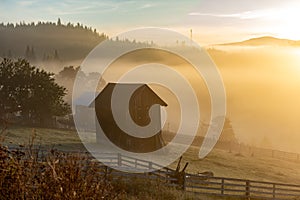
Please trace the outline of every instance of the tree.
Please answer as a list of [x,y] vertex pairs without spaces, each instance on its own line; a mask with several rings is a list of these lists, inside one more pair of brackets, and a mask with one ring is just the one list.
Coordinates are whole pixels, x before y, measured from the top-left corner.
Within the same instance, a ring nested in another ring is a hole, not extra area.
[[59,55],[57,50],[55,50],[54,53],[54,59],[55,61],[59,61],[60,60]]
[[[220,144],[225,148],[227,148],[231,151],[234,146],[239,145],[239,142],[237,138],[236,137],[234,130],[232,126],[231,121],[228,117],[225,117],[225,121],[224,122],[222,131],[219,138],[209,138],[213,140],[218,140],[219,145]],[[219,117],[215,117],[212,121],[212,124],[201,124],[202,128],[202,130],[205,130],[205,132],[210,125],[214,131],[218,131],[220,130],[216,128],[222,123],[223,119],[223,116],[217,116]]]
[[31,55],[30,49],[29,45],[27,45],[25,53],[25,57],[28,61],[30,59]]
[[220,136],[220,139],[221,141],[225,141],[229,142],[238,143],[238,141],[235,135],[235,133],[231,123],[231,120],[230,119],[226,117],[225,120],[222,132]]
[[61,26],[62,24],[61,23],[61,19],[59,18],[58,17],[57,26]]
[[79,67],[67,66],[69,67],[64,67],[55,77],[56,81],[60,84],[65,86],[68,92],[67,96],[65,98],[67,102],[71,102],[72,100],[72,92],[74,84],[76,78],[81,80],[84,85],[81,85],[86,88],[90,88],[92,84],[93,85],[97,84],[97,89],[100,89],[104,87],[106,83],[104,79],[102,78],[100,73],[94,72],[87,74],[85,74]]
[[64,102],[63,98],[66,94],[66,89],[54,82],[53,74],[37,68],[33,66],[25,59],[20,59],[16,61],[5,58],[0,64],[0,117],[5,118],[6,114],[20,112],[25,122],[38,122],[45,125],[54,116],[61,116],[70,112],[70,106]]
[[8,53],[8,58],[12,58],[13,56],[11,50],[9,48]]
[[80,69],[79,67],[74,68],[73,66],[67,66],[69,67],[64,67],[63,70],[61,70],[58,74],[56,78],[61,79],[67,79],[74,80],[76,76],[76,75]]
[[75,79],[77,75],[78,74],[81,78],[85,80],[86,78],[85,74],[80,70],[80,67],[67,66],[69,67],[64,67],[55,77],[56,80],[58,84],[64,85],[68,92],[68,93],[65,99],[66,99],[67,102],[71,102],[72,100],[72,92],[74,84]]
[[35,61],[36,59],[35,50],[34,52],[34,48],[32,45],[31,50],[31,61]]
[[[229,151],[230,152],[234,149],[238,150],[239,154],[240,152],[240,147],[241,147],[237,138],[236,137],[234,130],[232,126],[231,120],[230,119],[226,117],[224,123],[223,129],[220,136],[219,141],[221,143],[225,144]],[[219,123],[217,122],[222,119],[222,117],[218,117],[214,119],[215,123]]]
[[27,45],[25,53],[25,59],[29,60],[27,61],[31,61],[31,62],[36,60],[36,57],[33,45],[30,49],[29,45]]

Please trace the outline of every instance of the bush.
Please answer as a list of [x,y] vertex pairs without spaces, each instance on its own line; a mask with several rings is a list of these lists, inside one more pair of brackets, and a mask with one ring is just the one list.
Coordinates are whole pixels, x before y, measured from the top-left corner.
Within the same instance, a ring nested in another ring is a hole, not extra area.
[[39,151],[35,151],[31,149],[27,150],[19,150],[11,151],[7,148],[0,145],[0,199],[68,199],[72,200],[79,199],[121,199],[124,192],[115,190],[112,184],[104,178],[104,175],[96,162],[93,162],[85,156],[77,154],[68,154],[51,151],[44,155]]

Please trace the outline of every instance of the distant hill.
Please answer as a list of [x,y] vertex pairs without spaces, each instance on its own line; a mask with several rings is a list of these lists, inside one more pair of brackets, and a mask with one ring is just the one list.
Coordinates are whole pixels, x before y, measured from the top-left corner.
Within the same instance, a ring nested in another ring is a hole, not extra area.
[[65,25],[61,23],[59,18],[58,23],[49,22],[27,23],[13,24],[10,23],[6,24],[0,23],[0,57],[14,57],[12,58],[24,57],[33,62],[50,62],[65,63],[70,61],[83,59],[95,46],[108,37],[103,33],[99,34],[96,30],[78,23],[76,25],[69,23]]
[[266,37],[252,38],[244,41],[231,43],[219,44],[225,46],[225,45],[236,46],[300,46],[300,41],[297,41],[285,39],[281,39],[269,36],[264,36]]
[[[109,37],[103,33],[99,34],[96,30],[78,23],[74,25],[73,23],[62,24],[59,18],[56,23],[52,22],[48,22],[28,23],[22,22],[18,24],[6,23],[8,24],[0,23],[0,57],[19,58],[25,58],[35,65],[41,66],[49,71],[58,72],[64,68],[62,67],[70,65],[78,66],[90,52],[94,48],[100,43]],[[129,48],[133,46],[139,46],[143,47],[148,46],[151,44],[133,41],[129,41],[127,38],[123,40],[115,40],[112,48],[107,50],[106,54],[108,54],[116,48]]]

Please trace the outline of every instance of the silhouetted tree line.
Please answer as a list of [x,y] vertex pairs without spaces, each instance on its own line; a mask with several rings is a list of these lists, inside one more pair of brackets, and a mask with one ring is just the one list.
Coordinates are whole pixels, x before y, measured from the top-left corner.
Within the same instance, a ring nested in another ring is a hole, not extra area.
[[47,62],[52,61],[57,62],[61,61],[60,54],[59,56],[58,50],[55,49],[53,54],[51,53],[45,53],[44,52],[43,57],[42,61],[44,62]]
[[29,23],[21,22],[15,24],[11,23],[0,23],[0,57],[17,58],[23,57],[27,59],[31,62],[45,62],[57,60],[68,63],[71,61],[84,59],[83,58],[97,45],[109,37],[103,33],[98,34],[97,30],[79,23],[75,24],[71,23],[63,24],[59,18],[57,22],[33,22]]
[[92,33],[96,36],[108,38],[104,33],[99,34],[95,28],[85,26],[79,22],[74,25],[73,23],[69,22],[66,25],[62,23],[60,18],[59,17],[57,23],[53,22],[44,22],[38,21],[37,23],[33,22],[27,23],[25,21],[14,24],[15,23],[0,23],[0,29],[3,28],[11,30],[14,30],[20,28],[26,29],[27,28],[33,28],[38,27],[49,28],[58,27],[72,29],[80,29],[84,31]]
[[36,57],[35,52],[33,47],[30,48],[29,45],[26,47],[25,58],[30,61],[35,61]]
[[[36,65],[47,66],[47,71],[57,72],[62,70],[61,66],[70,65],[70,63],[77,65],[79,65],[82,61],[91,51],[95,47],[104,40],[109,39],[107,35],[103,33],[98,33],[96,29],[84,25],[80,23],[74,24],[70,22],[63,24],[60,18],[55,22],[37,22],[26,23],[23,21],[15,24],[11,23],[0,23],[0,57],[15,58],[24,58]],[[106,53],[109,54],[117,48],[146,47],[154,46],[154,42],[143,42],[121,38],[122,39],[117,38],[112,41],[110,48],[107,49]]]

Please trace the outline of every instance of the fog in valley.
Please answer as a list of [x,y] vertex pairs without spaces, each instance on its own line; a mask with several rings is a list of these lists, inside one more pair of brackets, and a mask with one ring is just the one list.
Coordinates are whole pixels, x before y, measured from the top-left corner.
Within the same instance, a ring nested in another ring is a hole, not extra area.
[[[250,145],[286,151],[299,152],[300,127],[298,122],[300,118],[300,97],[299,93],[300,89],[300,79],[298,78],[300,71],[300,48],[296,47],[268,46],[211,46],[206,48],[207,51],[218,68],[222,77],[226,91],[227,103],[227,116],[231,121],[235,135],[239,142]],[[106,82],[117,82],[122,75],[137,66],[141,66],[148,62],[159,63],[164,64],[175,70],[189,81],[195,91],[199,101],[201,116],[201,121],[199,131],[199,135],[205,135],[206,129],[202,124],[208,124],[211,116],[210,109],[211,104],[209,94],[204,79],[200,77],[192,66],[184,60],[171,54],[161,51],[155,51],[149,52],[138,51],[123,56],[113,62],[105,72],[102,77]],[[164,129],[173,132],[177,131],[180,118],[180,110],[179,103],[174,94],[167,88],[154,84],[150,84],[151,88],[168,103],[166,110],[168,117]],[[177,87],[184,91],[186,89],[178,83]],[[151,70],[161,70],[156,65]],[[166,78],[176,82],[171,76]],[[192,49],[186,48],[193,53]],[[151,76],[151,74],[146,74],[146,76]],[[103,88],[103,81],[102,85],[99,89]]]

